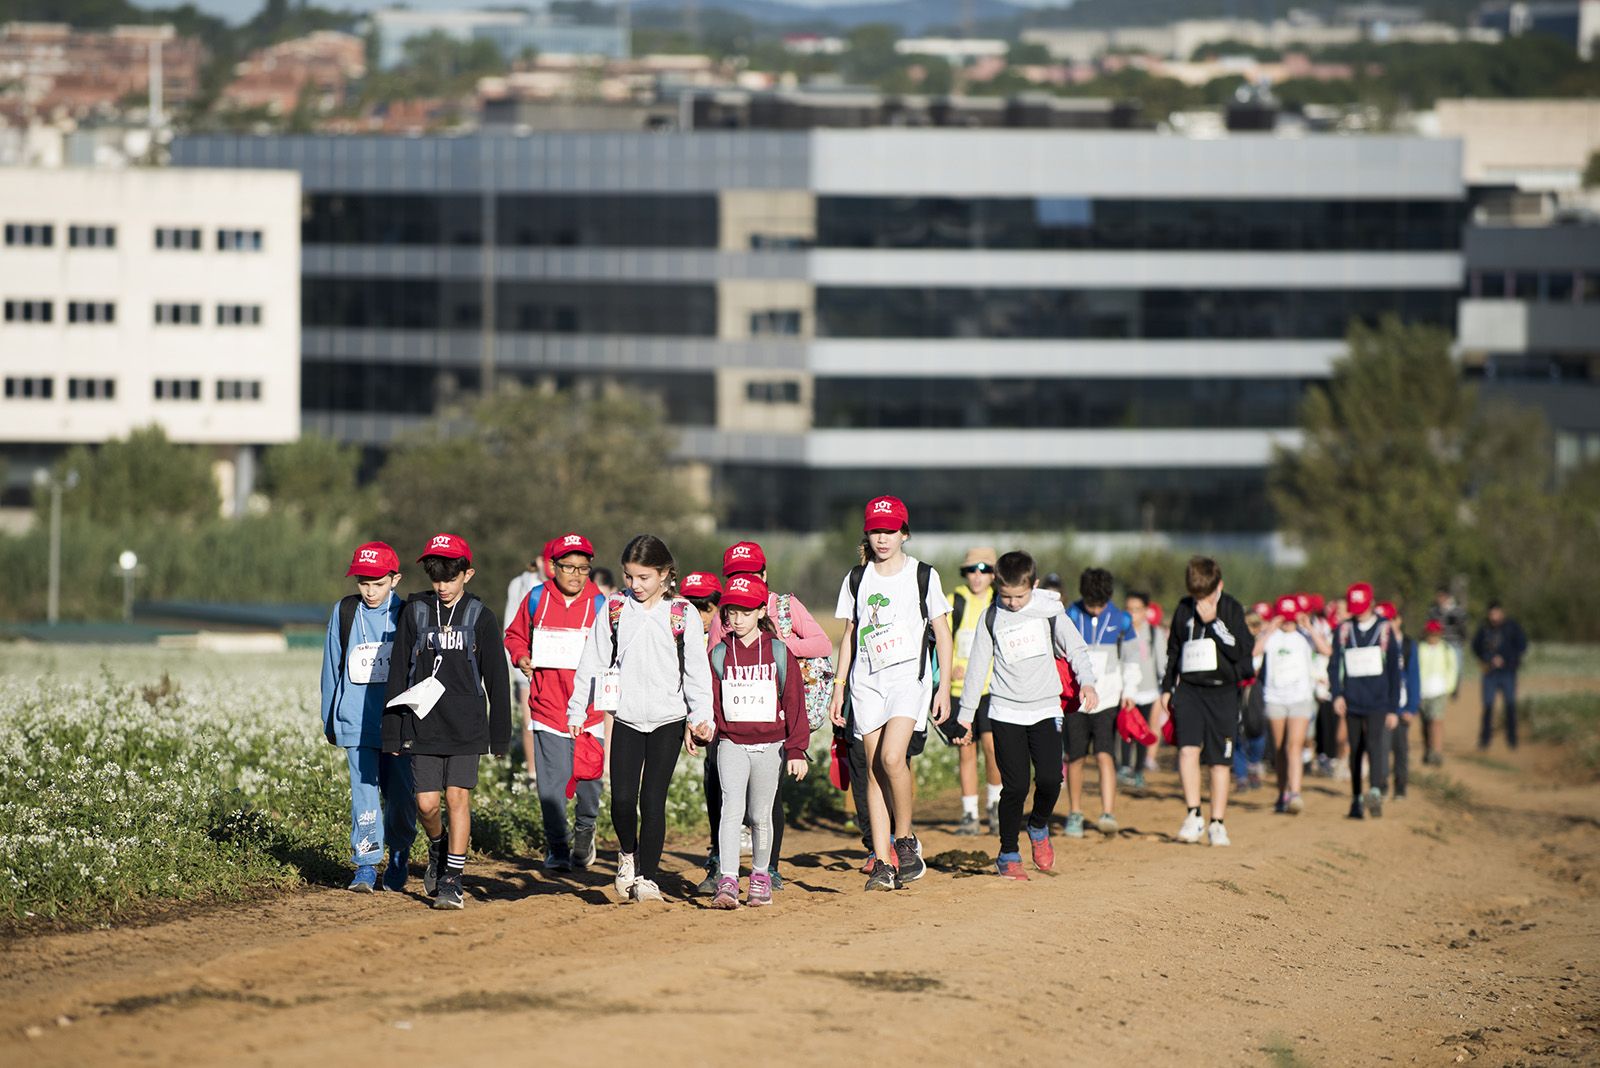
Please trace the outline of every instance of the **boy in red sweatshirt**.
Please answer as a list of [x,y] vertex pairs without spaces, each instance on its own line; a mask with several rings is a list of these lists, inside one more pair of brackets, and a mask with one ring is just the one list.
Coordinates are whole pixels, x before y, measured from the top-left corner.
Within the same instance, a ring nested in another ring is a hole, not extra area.
[[[576,817],[572,835],[568,836],[566,787],[572,775],[576,741],[567,729],[567,709],[574,687],[574,675],[589,629],[604,610],[605,597],[589,579],[594,548],[588,539],[574,532],[550,541],[545,553],[551,580],[530,590],[508,624],[503,644],[514,666],[529,679],[528,713],[533,735],[532,754],[547,848],[544,866],[547,870],[566,871],[591,866],[595,857],[595,828],[600,806],[602,779],[579,780],[576,789]],[[590,708],[583,730],[605,741],[604,714]]]
[[[801,669],[795,655],[783,644],[767,615],[768,591],[765,582],[755,575],[740,574],[727,582],[719,610],[729,634],[710,651],[718,769],[722,788],[720,842],[735,842],[748,812],[752,821],[753,855],[746,905],[765,906],[772,902],[770,874],[773,805],[784,770],[798,780],[806,774],[809,731]],[[712,907],[726,909],[738,907],[738,850],[722,849],[719,856],[720,874]]]

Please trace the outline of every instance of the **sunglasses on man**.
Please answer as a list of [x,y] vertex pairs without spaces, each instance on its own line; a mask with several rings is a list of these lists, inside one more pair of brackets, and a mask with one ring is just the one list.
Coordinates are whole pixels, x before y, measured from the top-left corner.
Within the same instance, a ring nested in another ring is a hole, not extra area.
[[968,575],[976,573],[992,573],[995,569],[985,562],[961,567],[959,572],[963,575]]

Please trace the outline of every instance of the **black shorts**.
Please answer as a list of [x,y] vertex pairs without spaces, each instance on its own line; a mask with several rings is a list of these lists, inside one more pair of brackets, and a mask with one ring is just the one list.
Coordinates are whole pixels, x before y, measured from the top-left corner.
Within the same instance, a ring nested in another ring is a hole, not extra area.
[[428,754],[412,754],[411,759],[415,793],[439,793],[447,787],[474,789],[478,783],[479,754],[440,755]]
[[984,694],[977,706],[972,728],[975,735],[989,734],[993,733],[989,714],[991,695]]
[[1201,749],[1200,757],[1202,765],[1226,765],[1231,763],[1233,746],[1240,720],[1238,689],[1231,685],[1213,687],[1185,686],[1180,684],[1173,693],[1171,710],[1174,722],[1175,741],[1178,747],[1195,747]]
[[1065,757],[1069,762],[1084,759],[1090,751],[1091,743],[1095,754],[1103,753],[1115,757],[1116,731],[1116,711],[1108,710],[1096,713],[1072,712],[1064,716]]

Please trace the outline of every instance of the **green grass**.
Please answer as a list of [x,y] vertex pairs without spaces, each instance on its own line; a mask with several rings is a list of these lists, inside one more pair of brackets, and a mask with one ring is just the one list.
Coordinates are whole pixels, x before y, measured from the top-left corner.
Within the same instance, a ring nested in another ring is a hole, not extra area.
[[1281,1036],[1273,1036],[1260,1048],[1274,1068],[1309,1068],[1310,1062],[1302,1057],[1295,1049],[1292,1041]]
[[1412,774],[1412,782],[1440,803],[1449,807],[1462,808],[1471,807],[1473,800],[1471,791],[1462,783],[1441,772],[1417,772]]
[[1519,711],[1528,736],[1535,740],[1552,744],[1565,750],[1570,761],[1589,775],[1600,777],[1600,692],[1532,695],[1519,702]]
[[[1564,644],[1539,642],[1532,644],[1522,666],[1524,676],[1559,677],[1600,677],[1600,645],[1584,644]],[[1471,660],[1470,651],[1467,655]]]

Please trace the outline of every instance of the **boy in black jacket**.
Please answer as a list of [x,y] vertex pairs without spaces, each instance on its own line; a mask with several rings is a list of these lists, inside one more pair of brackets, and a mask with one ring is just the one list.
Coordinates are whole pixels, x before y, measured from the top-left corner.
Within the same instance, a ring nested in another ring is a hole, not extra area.
[[[492,609],[464,589],[474,574],[468,542],[452,534],[437,534],[419,559],[432,582],[432,592],[412,594],[402,611],[392,653],[382,734],[384,752],[409,755],[415,781],[418,817],[429,839],[424,891],[435,895],[432,907],[461,909],[464,903],[461,880],[470,837],[471,790],[477,785],[479,757],[486,752],[505,755],[510,739],[509,677],[501,660],[501,626]],[[441,792],[449,813],[449,842],[442,874],[439,863],[445,846],[440,807]]]
[[[1198,843],[1204,832],[1213,847],[1231,844],[1224,824],[1231,769],[1232,748],[1239,721],[1238,683],[1254,676],[1253,645],[1241,603],[1223,592],[1222,571],[1214,559],[1194,556],[1185,568],[1188,596],[1179,603],[1171,621],[1166,671],[1161,686],[1161,708],[1172,717],[1187,814],[1176,838],[1186,844]],[[1201,817],[1201,764],[1210,766],[1212,817],[1208,827]]]

